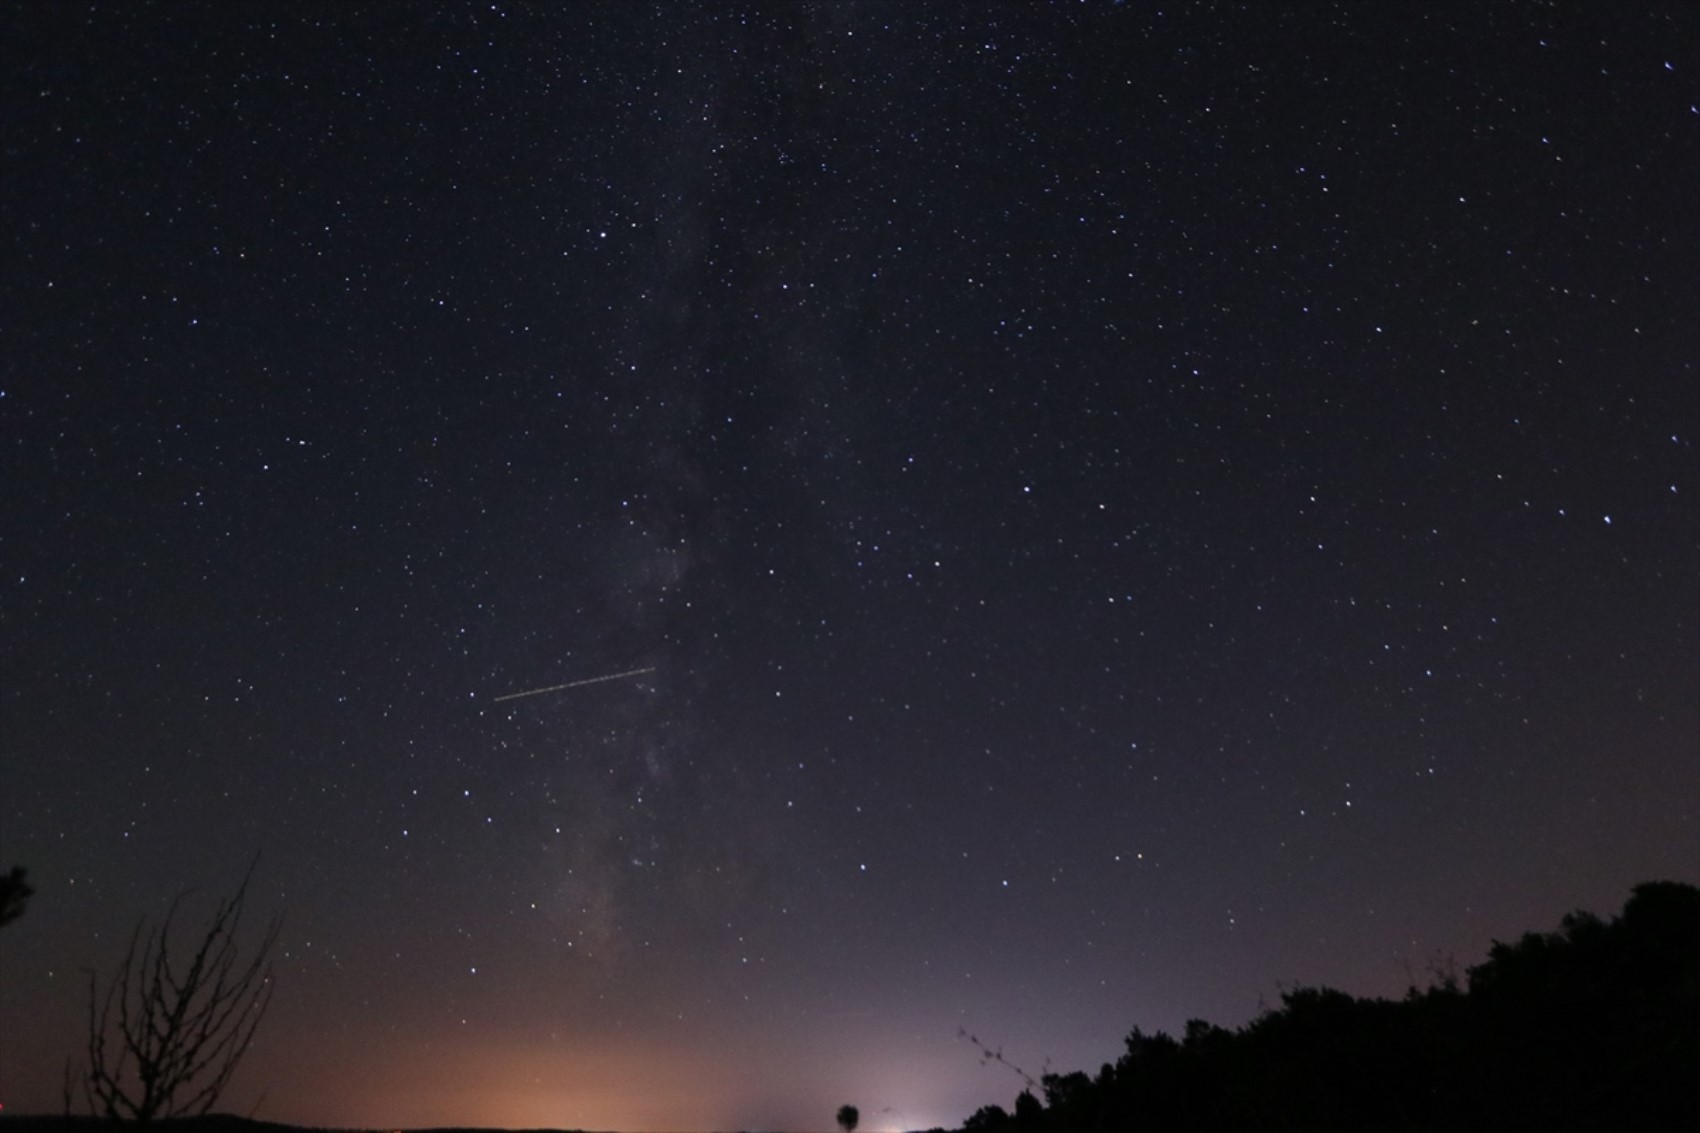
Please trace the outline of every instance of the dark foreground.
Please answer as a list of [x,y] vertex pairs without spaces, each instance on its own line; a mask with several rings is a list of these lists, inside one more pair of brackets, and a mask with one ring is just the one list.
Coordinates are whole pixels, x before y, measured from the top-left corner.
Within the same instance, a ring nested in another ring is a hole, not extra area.
[[[205,1116],[178,1118],[152,1123],[153,1133],[397,1133],[390,1130],[326,1130],[255,1120],[227,1114],[210,1114]],[[101,1118],[82,1115],[0,1115],[0,1133],[109,1133],[116,1128],[125,1128]],[[580,1130],[530,1130],[500,1131],[451,1128],[441,1128],[407,1131],[407,1133],[586,1133]]]

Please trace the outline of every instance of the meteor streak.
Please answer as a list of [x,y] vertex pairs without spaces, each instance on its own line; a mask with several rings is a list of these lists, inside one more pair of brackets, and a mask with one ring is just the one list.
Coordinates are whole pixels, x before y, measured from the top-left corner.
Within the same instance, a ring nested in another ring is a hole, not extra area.
[[553,692],[655,672],[655,666],[650,666],[597,677],[578,680],[562,684],[507,694],[492,699],[491,703],[495,703]]

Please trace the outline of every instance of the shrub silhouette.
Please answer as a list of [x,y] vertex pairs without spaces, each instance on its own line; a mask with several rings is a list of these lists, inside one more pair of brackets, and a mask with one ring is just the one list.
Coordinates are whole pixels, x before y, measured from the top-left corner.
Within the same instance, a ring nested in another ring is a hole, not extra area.
[[1529,933],[1514,943],[1497,943],[1463,983],[1449,978],[1397,1001],[1358,998],[1324,987],[1285,991],[1279,1006],[1234,1032],[1193,1019],[1180,1039],[1133,1030],[1119,1059],[1092,1078],[1082,1072],[1043,1076],[1044,1103],[1024,1090],[1013,1118],[997,1106],[984,1107],[963,1125],[969,1133],[1102,1133],[1129,1129],[1367,1131],[1661,1128],[1693,1109],[1692,1074],[1700,1064],[1700,889],[1673,881],[1637,885],[1620,916],[1608,922],[1586,913],[1570,914],[1555,933]]

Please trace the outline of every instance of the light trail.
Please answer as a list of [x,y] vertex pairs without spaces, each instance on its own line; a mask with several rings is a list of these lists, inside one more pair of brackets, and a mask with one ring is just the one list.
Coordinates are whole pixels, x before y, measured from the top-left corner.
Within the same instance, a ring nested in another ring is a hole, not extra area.
[[496,703],[610,681],[636,676],[656,671],[656,667],[650,666],[597,677],[589,678],[541,688],[507,694],[493,698],[491,703]]

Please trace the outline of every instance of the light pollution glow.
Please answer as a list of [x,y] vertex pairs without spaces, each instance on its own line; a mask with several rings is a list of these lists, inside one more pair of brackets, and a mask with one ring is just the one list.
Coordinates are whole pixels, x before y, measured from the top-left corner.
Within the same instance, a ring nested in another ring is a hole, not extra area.
[[[247,1090],[267,1089],[257,1117],[307,1126],[384,1129],[467,1128],[620,1130],[624,1133],[758,1129],[829,1129],[837,1102],[822,1112],[822,1097],[861,1105],[864,1133],[886,1133],[959,1124],[969,1110],[939,1106],[935,1084],[948,1069],[958,1070],[972,1052],[956,1044],[941,1051],[953,1067],[894,1054],[862,1069],[847,1066],[849,1050],[834,1057],[800,1044],[778,1063],[754,1044],[729,1042],[709,1050],[632,1044],[623,1046],[520,1042],[469,1050],[457,1044],[402,1040],[387,1048],[355,1042],[322,1044],[314,1055],[290,1060],[299,1091],[285,1091],[273,1073],[244,1069]],[[1014,1082],[988,1069],[986,1093],[1014,1093]],[[291,1043],[292,1053],[308,1048]]]

